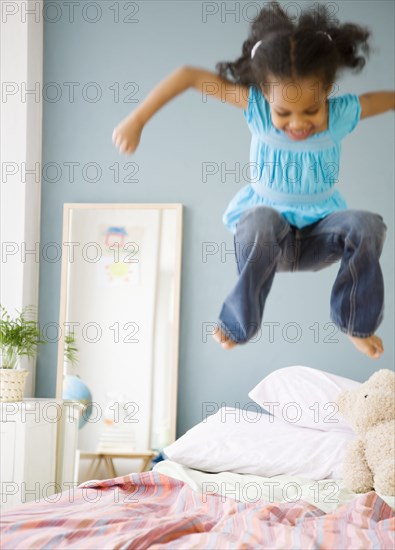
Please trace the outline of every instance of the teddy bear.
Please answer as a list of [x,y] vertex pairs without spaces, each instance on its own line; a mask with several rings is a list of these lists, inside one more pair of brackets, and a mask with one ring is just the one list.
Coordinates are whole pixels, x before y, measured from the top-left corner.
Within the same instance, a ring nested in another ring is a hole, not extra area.
[[355,389],[341,392],[336,399],[339,411],[348,422],[356,434],[357,438],[350,442],[344,456],[343,469],[344,485],[355,493],[363,493],[373,490],[383,495],[394,496],[395,492],[395,374],[392,370],[382,369],[373,374],[370,378]]

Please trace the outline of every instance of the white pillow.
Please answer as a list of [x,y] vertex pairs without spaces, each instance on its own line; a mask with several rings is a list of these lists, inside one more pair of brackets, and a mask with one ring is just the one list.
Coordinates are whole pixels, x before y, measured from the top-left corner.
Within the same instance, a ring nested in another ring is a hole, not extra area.
[[247,409],[236,409],[223,406],[217,413],[212,415],[186,432],[183,436],[164,449],[165,456],[171,460],[194,469],[215,473],[224,471],[265,476],[270,477],[284,474],[317,480],[327,478],[342,479],[342,463],[346,445],[355,436],[345,432],[334,432],[330,433],[293,426],[257,410],[251,412],[251,406]]
[[340,414],[335,399],[342,390],[351,390],[360,385],[357,381],[335,375],[322,371],[304,366],[289,366],[275,371],[268,375],[255,387],[248,393],[249,397],[267,411],[285,422],[301,427],[311,428],[326,431],[345,431],[353,433],[352,428]]

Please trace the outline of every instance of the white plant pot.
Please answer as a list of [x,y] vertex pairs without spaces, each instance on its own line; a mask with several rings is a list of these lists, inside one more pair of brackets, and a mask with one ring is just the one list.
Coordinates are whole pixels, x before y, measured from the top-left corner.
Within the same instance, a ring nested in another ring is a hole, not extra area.
[[25,387],[26,379],[29,373],[29,371],[25,369],[14,369],[0,368],[0,402],[15,402],[22,401]]

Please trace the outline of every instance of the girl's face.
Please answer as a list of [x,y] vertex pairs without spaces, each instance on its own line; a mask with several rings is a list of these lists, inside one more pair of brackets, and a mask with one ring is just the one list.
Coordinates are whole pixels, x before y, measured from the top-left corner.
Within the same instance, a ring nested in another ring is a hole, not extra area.
[[269,103],[273,125],[278,129],[285,132],[292,140],[304,140],[313,134],[321,132],[327,129],[328,119],[327,99],[332,87],[324,89],[322,82],[315,78],[310,78],[294,80],[279,80],[274,77],[270,79],[270,84],[262,90],[265,97]]

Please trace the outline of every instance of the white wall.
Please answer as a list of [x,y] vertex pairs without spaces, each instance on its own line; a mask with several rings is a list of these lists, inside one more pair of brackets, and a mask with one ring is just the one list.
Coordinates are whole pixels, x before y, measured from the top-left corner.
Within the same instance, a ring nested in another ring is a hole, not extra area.
[[[12,316],[26,305],[38,305],[39,236],[40,226],[42,126],[42,104],[40,93],[42,86],[43,52],[43,19],[38,16],[43,0],[39,0],[30,4],[26,2],[9,2],[3,4],[0,23],[2,100],[0,104],[1,113],[0,140],[0,152],[2,173],[1,182],[1,229],[2,257],[0,271],[0,302]],[[25,396],[34,396],[35,382],[35,362],[23,358],[21,366],[29,369],[30,375],[27,379]],[[29,10],[33,5],[38,15],[27,15],[24,8],[29,5]],[[35,172],[29,175],[29,170]],[[34,251],[30,255],[27,251]],[[32,89],[34,93],[28,93]]]

